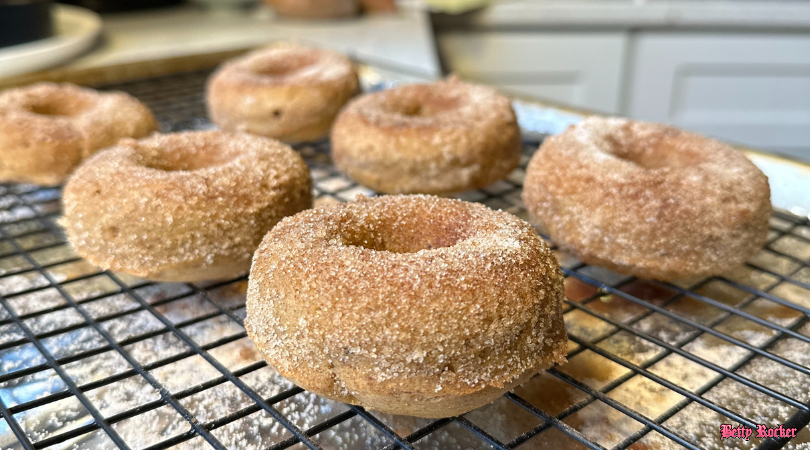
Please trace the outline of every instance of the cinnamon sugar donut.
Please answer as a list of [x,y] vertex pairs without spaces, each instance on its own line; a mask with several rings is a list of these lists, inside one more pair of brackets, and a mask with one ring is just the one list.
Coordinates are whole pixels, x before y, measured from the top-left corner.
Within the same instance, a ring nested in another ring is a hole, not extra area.
[[66,184],[63,197],[64,224],[70,242],[81,256],[104,269],[124,272],[147,279],[169,281],[191,281],[229,277],[248,271],[253,253],[268,230],[284,217],[312,206],[311,183],[307,167],[299,155],[289,147],[276,141],[254,136],[212,131],[157,135],[141,140],[128,139],[91,157],[77,169]]
[[483,187],[505,177],[520,163],[520,133],[510,100],[491,88],[462,82],[452,78],[427,85],[405,85],[384,91],[365,95],[351,102],[338,116],[331,135],[333,159],[337,167],[359,183],[382,193],[411,193],[448,194]]
[[326,136],[340,108],[357,92],[359,84],[356,72],[350,60],[341,54],[327,50],[285,45],[256,51],[228,62],[218,69],[209,80],[207,87],[207,100],[209,115],[214,123],[228,131],[241,131],[278,139],[287,142],[313,141]]
[[270,364],[282,374],[308,390],[333,399],[389,413],[428,417],[445,417],[464,413],[487,403],[542,370],[565,360],[567,339],[562,316],[563,283],[559,265],[536,231],[528,224],[508,213],[493,211],[480,204],[427,196],[385,196],[322,206],[282,220],[265,238],[254,256],[247,296],[247,332]]
[[120,139],[126,137],[143,137],[158,129],[158,124],[149,109],[136,99],[122,92],[100,92],[70,84],[38,83],[27,87],[13,88],[0,92],[0,180],[51,185],[61,183],[79,162],[97,150],[114,144]]
[[762,247],[766,239],[771,208],[768,178],[740,152],[720,142],[671,127],[616,118],[589,118],[558,135],[547,139],[530,161],[525,178],[523,198],[529,211],[541,221],[554,241],[585,262],[603,266],[622,273],[664,280],[680,279],[721,273],[747,259]]

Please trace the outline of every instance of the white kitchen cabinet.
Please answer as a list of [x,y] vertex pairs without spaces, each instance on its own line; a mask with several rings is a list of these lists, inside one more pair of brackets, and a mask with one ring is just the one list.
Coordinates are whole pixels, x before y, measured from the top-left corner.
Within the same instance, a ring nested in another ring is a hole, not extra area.
[[446,67],[464,77],[494,85],[504,90],[609,114],[619,114],[638,119],[666,123],[732,142],[810,160],[810,33],[729,32],[663,31],[641,29],[604,32],[566,31],[450,30],[438,33],[438,41]]
[[622,32],[509,32],[487,31],[475,32],[449,31],[438,34],[438,43],[446,64],[450,70],[465,78],[476,80],[497,86],[505,91],[523,94],[606,113],[618,113],[620,109],[620,95],[627,34]]
[[810,34],[779,35],[755,33],[740,34],[643,32],[636,34],[628,78],[628,94],[624,113],[635,118],[667,123],[737,143],[810,159]]

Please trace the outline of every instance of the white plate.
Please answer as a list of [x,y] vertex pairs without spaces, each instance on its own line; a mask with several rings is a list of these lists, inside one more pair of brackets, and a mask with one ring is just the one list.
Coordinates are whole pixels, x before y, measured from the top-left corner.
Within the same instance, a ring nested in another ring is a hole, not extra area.
[[101,19],[98,14],[84,8],[59,4],[55,4],[52,10],[54,22],[54,36],[33,42],[0,48],[0,77],[7,77],[43,69],[65,62],[86,51],[94,44],[101,30]]

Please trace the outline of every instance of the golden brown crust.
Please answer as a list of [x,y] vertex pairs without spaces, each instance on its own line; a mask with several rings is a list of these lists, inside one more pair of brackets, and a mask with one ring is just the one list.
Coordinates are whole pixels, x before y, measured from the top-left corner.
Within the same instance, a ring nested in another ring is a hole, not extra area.
[[185,132],[153,136],[139,141],[128,139],[93,156],[78,168],[65,186],[63,198],[65,228],[70,241],[80,255],[101,268],[124,272],[148,279],[171,281],[192,281],[233,276],[248,271],[253,253],[268,230],[284,217],[312,206],[311,183],[307,167],[299,155],[286,145],[262,137],[218,132]]
[[520,133],[510,100],[490,88],[465,83],[452,79],[428,85],[406,85],[380,92],[365,95],[351,102],[339,115],[331,134],[333,159],[337,167],[359,183],[382,193],[412,193],[447,194],[483,187],[505,177],[520,163]]
[[158,124],[149,109],[136,99],[122,92],[101,92],[69,84],[39,83],[30,86],[9,89],[0,93],[0,180],[50,185],[61,183],[80,161],[100,149],[114,144],[120,139],[126,137],[143,137],[158,129]]
[[493,211],[482,205],[428,196],[385,196],[316,208],[282,220],[265,238],[255,255],[248,290],[246,329],[271,365],[287,378],[320,395],[390,413],[434,418],[460,414],[489,402],[530,375],[564,361],[567,340],[561,310],[563,296],[562,275],[557,261],[531,226],[508,213]]
[[764,245],[771,210],[768,178],[740,152],[722,143],[691,133],[662,125],[618,119],[589,118],[559,135],[547,139],[528,164],[523,196],[528,209],[547,229],[553,240],[585,262],[604,266],[616,271],[643,277],[667,280],[704,276],[720,273],[744,261]]
[[357,92],[359,85],[357,74],[350,60],[341,54],[327,50],[307,48],[291,45],[282,45],[259,50],[226,63],[213,74],[207,85],[207,104],[211,120],[226,131],[240,131],[274,138],[287,142],[296,142],[317,140],[327,135],[334,119],[341,107]]

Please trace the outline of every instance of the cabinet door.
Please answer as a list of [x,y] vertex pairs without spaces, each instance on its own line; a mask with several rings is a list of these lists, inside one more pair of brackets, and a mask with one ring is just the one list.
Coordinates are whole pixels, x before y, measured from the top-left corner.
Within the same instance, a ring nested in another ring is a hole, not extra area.
[[810,159],[810,34],[782,35],[760,34],[689,34],[644,32],[637,35],[626,114],[635,118],[667,123],[742,144]]
[[618,113],[622,70],[626,40],[625,33],[586,33],[510,32],[454,32],[439,33],[438,40],[443,58],[449,69],[463,77],[494,85],[505,90],[606,113]]

